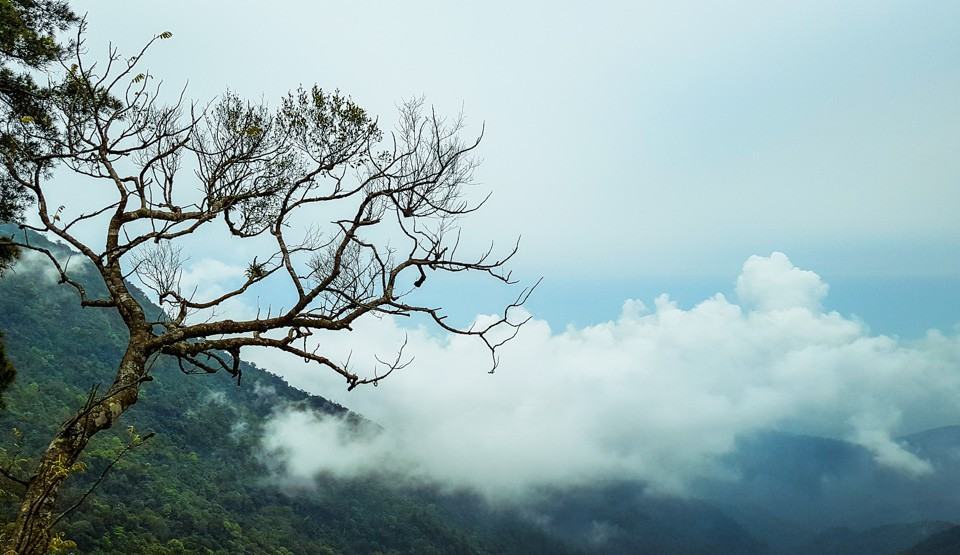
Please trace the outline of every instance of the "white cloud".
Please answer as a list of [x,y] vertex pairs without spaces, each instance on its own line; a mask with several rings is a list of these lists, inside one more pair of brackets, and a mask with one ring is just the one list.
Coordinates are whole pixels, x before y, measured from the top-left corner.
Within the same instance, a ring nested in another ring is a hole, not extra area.
[[[47,255],[41,252],[21,247],[18,259],[13,271],[19,273],[37,273],[51,283],[59,283],[61,276],[56,267]],[[81,255],[75,253],[71,255],[58,252],[50,252],[57,258],[57,262],[71,278],[76,278],[93,268],[89,261]]]
[[682,491],[692,478],[711,473],[714,457],[730,450],[738,434],[773,428],[840,437],[860,443],[874,454],[879,463],[915,476],[931,471],[928,463],[903,450],[891,436],[928,426],[960,422],[960,338],[933,332],[915,343],[870,334],[862,323],[819,308],[828,288],[815,273],[796,268],[779,252],[767,257],[750,257],[736,285],[741,306],[718,294],[689,309],[681,309],[665,295],[657,298],[651,310],[638,301],[627,301],[617,320],[587,327],[552,330],[545,321],[533,319],[502,352],[502,365],[493,377],[485,373],[487,360],[482,345],[463,337],[438,337],[423,329],[405,330],[389,319],[362,322],[353,333],[319,339],[332,355],[369,355],[391,353],[409,336],[409,351],[418,357],[412,367],[384,381],[379,388],[362,388],[343,396],[343,383],[320,369],[266,352],[251,353],[257,363],[280,372],[295,384],[338,401],[381,424],[387,432],[373,439],[350,441],[337,422],[305,413],[280,412],[268,425],[265,447],[285,454],[288,475],[303,478],[322,471],[348,475],[387,471],[457,487],[470,488],[496,498],[517,496],[539,486],[578,484],[611,477],[648,480],[664,491]]
[[[371,473],[381,470],[398,470],[388,461],[388,454],[393,446],[388,437],[381,435],[366,436],[360,441],[348,422],[340,417],[319,414],[302,410],[293,410],[280,413],[265,425],[264,446],[272,455],[265,460],[283,472],[284,478],[295,484],[308,484],[319,471],[339,475],[355,475],[359,473]],[[318,465],[318,458],[326,459],[324,463]]]
[[782,309],[798,307],[813,310],[819,309],[822,301],[826,296],[829,288],[816,273],[794,267],[787,256],[780,252],[774,252],[769,257],[751,256],[745,263],[736,283],[736,293],[741,302],[746,306],[764,310]]
[[213,297],[225,293],[229,284],[242,281],[245,269],[241,266],[227,264],[213,258],[204,258],[194,263],[186,265],[182,274],[180,283],[184,293],[191,293],[195,290],[198,298]]
[[[197,301],[209,301],[237,288],[243,283],[245,267],[237,265],[230,264],[211,258],[204,258],[194,262],[186,261],[180,280],[181,293]],[[214,315],[220,318],[229,318],[238,319],[252,317],[257,313],[242,297],[234,297],[220,303],[215,309],[200,311],[192,316],[193,321],[200,321]]]
[[933,466],[927,461],[908,451],[901,445],[891,439],[888,432],[884,428],[875,429],[867,427],[858,427],[855,440],[872,451],[875,455],[876,460],[883,465],[900,470],[910,476],[919,477],[933,472]]

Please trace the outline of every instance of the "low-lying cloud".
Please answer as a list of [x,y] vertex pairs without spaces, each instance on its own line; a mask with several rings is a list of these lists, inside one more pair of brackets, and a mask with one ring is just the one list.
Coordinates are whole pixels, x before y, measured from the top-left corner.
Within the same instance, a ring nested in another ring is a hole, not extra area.
[[[838,437],[856,442],[873,452],[878,463],[915,477],[935,471],[930,464],[907,451],[893,439],[896,434],[960,421],[960,338],[933,331],[917,342],[871,334],[862,322],[822,309],[829,288],[817,274],[794,267],[786,256],[777,252],[768,257],[750,257],[736,283],[737,302],[718,294],[689,309],[680,308],[664,294],[649,307],[637,300],[626,300],[618,319],[593,326],[555,330],[535,317],[502,352],[502,364],[494,376],[486,374],[487,355],[480,344],[463,337],[440,337],[424,329],[404,329],[388,319],[366,321],[354,333],[335,337],[331,355],[390,353],[407,338],[416,363],[375,388],[369,387],[335,399],[383,426],[385,433],[355,439],[340,420],[299,411],[281,411],[267,424],[263,447],[278,457],[285,479],[308,481],[320,472],[347,477],[381,472],[476,491],[493,498],[514,498],[539,487],[578,485],[611,478],[644,480],[665,492],[682,492],[692,479],[713,474],[716,457],[730,451],[739,435],[772,428]],[[253,360],[284,375],[296,385],[327,396],[344,388],[341,382],[316,369],[264,352]]]

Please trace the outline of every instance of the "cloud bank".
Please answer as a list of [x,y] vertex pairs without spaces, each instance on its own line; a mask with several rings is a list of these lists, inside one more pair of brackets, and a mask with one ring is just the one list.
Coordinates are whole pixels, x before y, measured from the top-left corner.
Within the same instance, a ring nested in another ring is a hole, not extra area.
[[[816,273],[797,268],[781,253],[747,259],[736,282],[736,302],[718,294],[686,310],[662,295],[649,307],[639,300],[626,300],[617,319],[597,325],[557,330],[534,318],[502,352],[502,365],[493,377],[485,372],[486,355],[481,346],[465,337],[439,337],[424,329],[403,329],[389,319],[367,321],[352,334],[336,336],[330,354],[390,353],[408,336],[415,364],[380,385],[334,398],[383,426],[384,434],[354,438],[339,420],[299,411],[280,411],[266,425],[263,444],[287,480],[308,481],[320,472],[346,476],[385,473],[476,491],[495,499],[517,498],[539,487],[578,485],[611,478],[644,480],[664,492],[683,493],[691,480],[714,474],[716,457],[730,451],[739,435],[772,428],[850,439],[869,449],[879,463],[917,477],[934,471],[930,464],[910,453],[893,439],[896,434],[960,421],[960,337],[931,330],[923,340],[909,342],[871,333],[864,323],[822,308],[829,288]],[[344,388],[342,383],[311,367],[261,352],[254,361],[283,373],[292,383],[328,397]]]

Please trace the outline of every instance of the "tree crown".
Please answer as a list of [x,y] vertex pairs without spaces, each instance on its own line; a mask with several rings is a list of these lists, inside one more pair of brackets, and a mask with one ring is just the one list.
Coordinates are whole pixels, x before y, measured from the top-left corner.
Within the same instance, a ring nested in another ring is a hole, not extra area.
[[[497,348],[514,336],[521,323],[510,312],[525,301],[530,290],[525,289],[495,322],[463,328],[449,324],[439,308],[411,301],[410,293],[423,285],[431,272],[477,272],[504,283],[513,283],[504,268],[517,246],[497,257],[491,248],[472,257],[463,256],[458,221],[481,207],[486,199],[471,202],[464,190],[472,184],[476,161],[473,154],[483,136],[464,141],[462,118],[444,119],[417,99],[402,104],[397,129],[388,133],[351,98],[336,91],[301,87],[284,97],[277,108],[248,102],[229,92],[207,105],[186,102],[183,90],[173,104],[160,102],[160,85],[150,73],[139,69],[145,52],[156,41],[171,37],[170,32],[157,35],[135,56],[123,60],[114,48],[103,65],[86,63],[81,26],[69,59],[63,59],[64,77],[50,96],[50,126],[23,119],[11,123],[20,141],[0,147],[3,164],[12,181],[35,198],[40,225],[32,228],[56,235],[78,251],[103,276],[109,295],[93,299],[69,274],[68,264],[42,248],[65,282],[76,289],[84,306],[115,307],[147,354],[160,353],[177,357],[184,371],[214,372],[223,369],[238,375],[241,348],[273,347],[327,367],[345,377],[349,387],[378,381],[409,362],[401,352],[364,377],[313,349],[306,339],[316,333],[350,330],[357,319],[368,315],[425,316],[446,332],[477,337],[488,349],[495,369]],[[248,264],[242,284],[209,299],[181,287],[184,240],[216,228],[259,253]],[[52,167],[65,166],[92,188],[111,191],[112,201],[81,211],[53,205],[46,182]],[[259,307],[256,313],[236,319],[216,318],[215,309],[269,280],[287,286],[294,300],[289,308]],[[165,314],[148,316],[128,292],[127,277],[136,277],[158,300]],[[103,245],[86,244],[78,238],[75,226],[92,223],[103,227]]]

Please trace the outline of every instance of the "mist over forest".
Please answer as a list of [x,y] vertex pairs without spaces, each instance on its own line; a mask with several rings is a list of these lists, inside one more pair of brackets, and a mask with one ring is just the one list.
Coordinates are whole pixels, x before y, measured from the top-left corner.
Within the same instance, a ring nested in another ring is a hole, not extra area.
[[138,5],[80,0],[0,0],[0,552],[19,554],[437,554],[924,555],[960,553],[960,221],[959,7],[943,1],[919,9],[899,3],[710,4],[653,2],[381,5]]

